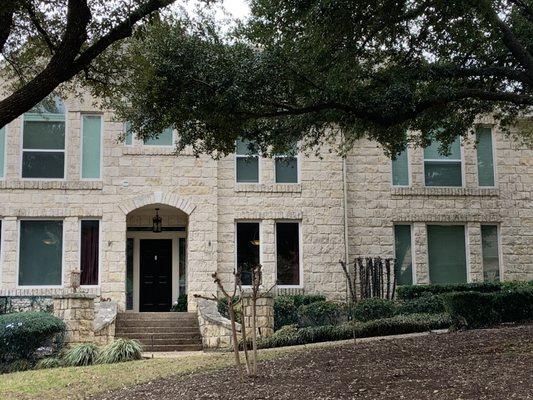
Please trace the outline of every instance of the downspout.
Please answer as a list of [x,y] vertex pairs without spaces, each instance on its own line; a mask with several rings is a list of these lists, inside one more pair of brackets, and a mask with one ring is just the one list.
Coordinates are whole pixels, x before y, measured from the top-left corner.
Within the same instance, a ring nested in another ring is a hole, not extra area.
[[[348,241],[349,237],[348,228],[348,200],[347,177],[347,170],[346,154],[343,155],[343,208],[344,216],[343,220],[344,224],[344,258],[348,272],[350,270],[349,257],[349,252],[348,248],[349,244]],[[350,295],[347,281],[346,288],[346,296],[347,300],[350,299]]]

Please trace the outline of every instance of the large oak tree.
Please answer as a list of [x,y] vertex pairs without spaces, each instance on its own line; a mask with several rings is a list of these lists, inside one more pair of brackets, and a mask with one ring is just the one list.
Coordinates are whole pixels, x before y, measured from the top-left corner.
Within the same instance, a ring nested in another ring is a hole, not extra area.
[[77,84],[97,85],[101,88],[111,87],[113,72],[122,65],[119,61],[123,52],[119,51],[112,52],[108,51],[120,41],[131,36],[136,24],[155,14],[175,0],[2,0],[0,4],[0,70],[2,75],[3,91],[0,103],[0,128],[44,99],[64,82],[72,82],[73,78],[79,77]]
[[[236,137],[252,138],[263,150],[286,151],[297,141],[311,147],[342,134],[344,148],[350,148],[358,138],[368,137],[381,143],[389,154],[393,155],[405,148],[405,131],[421,133],[414,140],[425,146],[432,135],[449,144],[457,134],[468,136],[478,115],[492,113],[505,128],[517,122],[517,118],[531,115],[533,103],[533,0],[251,0],[252,17],[234,33],[227,35],[209,20],[186,23],[182,21],[162,21],[142,30],[129,47],[130,66],[110,102],[141,136],[149,136],[173,125],[180,133],[179,148],[192,145],[196,152],[216,154],[232,152]],[[531,129],[522,129],[522,138],[531,138]]]

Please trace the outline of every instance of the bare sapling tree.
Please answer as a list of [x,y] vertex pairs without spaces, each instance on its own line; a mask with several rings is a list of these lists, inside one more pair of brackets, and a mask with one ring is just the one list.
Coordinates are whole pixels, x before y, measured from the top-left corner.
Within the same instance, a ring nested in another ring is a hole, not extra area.
[[[241,381],[244,381],[244,378],[242,364],[240,359],[239,346],[239,337],[236,320],[236,307],[242,300],[242,296],[236,301],[237,289],[241,287],[240,280],[240,271],[234,271],[233,274],[235,276],[233,289],[231,293],[226,290],[216,272],[212,273],[212,277],[219,290],[225,298],[227,304],[229,317],[231,323],[232,339],[232,345],[235,358],[235,362],[238,374]],[[212,301],[218,302],[218,298],[214,294],[210,297],[195,294],[195,298],[201,298]],[[243,338],[245,338],[245,329],[242,328]],[[247,351],[245,351],[246,359],[247,357]],[[249,363],[247,359],[247,368]]]

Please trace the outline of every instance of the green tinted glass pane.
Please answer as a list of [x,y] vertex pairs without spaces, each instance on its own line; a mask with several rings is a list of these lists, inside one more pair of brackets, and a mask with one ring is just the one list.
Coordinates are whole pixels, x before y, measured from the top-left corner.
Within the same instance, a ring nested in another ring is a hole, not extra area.
[[134,277],[133,268],[133,262],[134,242],[134,238],[128,238],[126,244],[126,310],[133,310],[133,275]]
[[186,253],[186,238],[178,238],[179,254],[179,295],[183,295],[187,294],[187,287],[186,282],[187,284]]
[[448,226],[442,225],[427,225],[427,232],[430,284],[442,284],[467,283],[466,262],[465,233],[465,227],[461,225],[452,225]]
[[279,157],[275,159],[276,181],[278,183],[298,183],[298,161],[296,157]]
[[258,153],[250,149],[249,145],[250,147],[251,142],[248,140],[242,140],[238,139],[236,143],[236,154],[241,155],[254,155]]
[[300,285],[300,263],[299,240],[299,224],[294,222],[288,222],[286,223],[276,223],[276,244],[277,266],[277,285]]
[[253,157],[237,157],[236,161],[237,175],[237,182],[251,183],[255,183],[259,182],[259,161],[257,156]]
[[241,278],[243,285],[251,285],[252,277],[252,270],[260,261],[260,242],[259,223],[237,223],[237,264],[241,270]]
[[24,126],[23,145],[24,149],[65,149],[65,121],[48,121],[44,120],[38,121],[32,121],[24,120]]
[[65,114],[65,110],[64,105],[61,99],[57,96],[52,94],[48,96],[30,110],[30,113],[49,114]]
[[22,170],[22,178],[47,178],[56,179],[54,178],[62,179],[64,176],[64,160],[65,156],[63,152],[35,152],[23,151]]
[[63,225],[62,221],[20,221],[20,245],[19,268],[19,285],[26,286],[61,285],[62,281],[62,255]]
[[5,140],[6,142],[5,133],[5,127],[1,127],[3,128],[0,128],[0,178],[3,178],[4,176],[5,154]]
[[430,146],[429,146],[424,149],[424,159],[440,159],[457,160],[461,160],[460,137],[458,136],[450,146],[450,155],[442,155],[439,151],[440,145],[441,147],[441,142],[437,140],[433,140]]
[[397,285],[409,285],[413,284],[412,256],[411,239],[411,225],[397,225],[394,227],[395,239],[396,276]]
[[498,228],[494,225],[481,225],[482,247],[484,281],[499,281],[500,278],[499,273],[499,261],[498,238]]
[[392,175],[393,185],[398,186],[409,186],[408,159],[408,152],[409,151],[405,150],[397,156],[396,159],[392,160]]
[[83,116],[83,142],[82,147],[83,151],[82,156],[82,178],[87,179],[96,179],[100,178],[101,150],[101,116]]
[[490,129],[486,128],[478,129],[477,136],[477,152],[478,174],[478,178],[479,186],[494,186],[494,174],[493,153],[492,134]]
[[462,186],[462,181],[461,162],[433,162],[427,161],[424,163],[425,181],[425,186],[451,186],[458,187]]
[[169,146],[173,145],[173,133],[171,128],[167,128],[161,133],[157,137],[146,139],[144,142],[145,145],[160,146]]
[[133,141],[133,134],[131,130],[131,123],[129,122],[124,123],[125,137],[124,141],[125,145],[132,145]]

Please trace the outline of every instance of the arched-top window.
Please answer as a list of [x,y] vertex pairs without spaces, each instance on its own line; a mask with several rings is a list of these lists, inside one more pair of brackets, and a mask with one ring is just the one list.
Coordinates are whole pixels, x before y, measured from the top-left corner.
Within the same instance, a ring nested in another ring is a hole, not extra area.
[[22,162],[22,178],[39,179],[63,179],[65,176],[65,144],[66,140],[65,127],[66,113],[63,103],[59,97],[55,96],[49,96],[33,108],[28,112],[24,114]]

